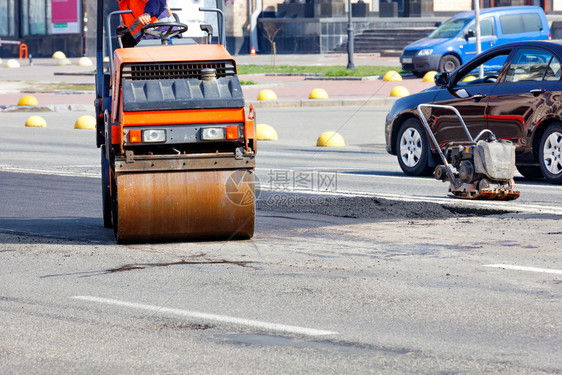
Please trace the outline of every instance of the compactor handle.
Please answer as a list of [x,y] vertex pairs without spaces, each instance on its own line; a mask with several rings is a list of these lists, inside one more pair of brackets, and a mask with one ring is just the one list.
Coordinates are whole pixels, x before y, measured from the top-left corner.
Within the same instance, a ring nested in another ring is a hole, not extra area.
[[449,178],[450,182],[455,186],[455,189],[459,189],[460,185],[459,181],[455,178],[450,166],[437,141],[423,113],[422,108],[426,107],[433,108],[438,108],[452,110],[458,118],[468,137],[470,142],[474,143],[474,140],[471,135],[463,119],[458,110],[454,107],[446,105],[428,104],[422,103],[417,106],[417,111],[423,124],[427,134],[432,141],[441,158],[446,169],[446,173]]

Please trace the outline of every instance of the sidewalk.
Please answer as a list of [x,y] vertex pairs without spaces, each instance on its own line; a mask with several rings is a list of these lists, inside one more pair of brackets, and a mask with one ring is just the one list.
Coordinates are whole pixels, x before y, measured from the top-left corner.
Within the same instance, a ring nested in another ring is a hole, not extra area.
[[[252,81],[257,84],[244,85],[243,89],[247,104],[252,104],[256,107],[332,106],[353,105],[389,105],[396,99],[389,96],[392,89],[397,86],[404,86],[413,94],[433,85],[413,76],[405,77],[403,81],[393,82],[384,82],[378,77],[369,77],[361,79],[345,77],[338,79],[321,79],[305,76],[265,75],[240,75],[242,81]],[[40,107],[34,110],[92,110],[95,94],[93,90],[95,66],[77,66],[78,59],[70,59],[73,65],[57,66],[55,59],[34,59],[32,66],[27,60],[20,61],[21,68],[8,69],[2,64],[0,68],[0,106],[6,110],[33,110],[29,108],[8,108],[16,105],[20,97],[29,93],[38,99]],[[276,65],[347,65],[347,54],[328,54],[326,55],[277,55]],[[374,54],[355,54],[354,59],[355,65],[368,65],[391,66],[399,70],[400,66],[397,58],[381,57]],[[268,55],[248,56],[234,56],[238,64],[270,65],[274,56]],[[330,100],[308,100],[308,95],[315,88],[322,88],[328,93]],[[278,101],[257,101],[258,93],[264,89],[271,89],[276,93]],[[77,91],[77,85],[89,85]]]

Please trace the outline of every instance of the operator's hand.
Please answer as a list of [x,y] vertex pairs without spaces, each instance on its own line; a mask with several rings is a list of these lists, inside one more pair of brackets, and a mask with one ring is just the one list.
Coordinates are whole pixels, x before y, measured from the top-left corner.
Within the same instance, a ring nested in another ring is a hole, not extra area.
[[138,20],[141,25],[146,25],[150,24],[151,20],[151,16],[147,13],[144,13],[138,17]]
[[119,36],[120,36],[128,32],[129,32],[129,28],[127,26],[123,25],[119,25],[116,30],[116,35]]

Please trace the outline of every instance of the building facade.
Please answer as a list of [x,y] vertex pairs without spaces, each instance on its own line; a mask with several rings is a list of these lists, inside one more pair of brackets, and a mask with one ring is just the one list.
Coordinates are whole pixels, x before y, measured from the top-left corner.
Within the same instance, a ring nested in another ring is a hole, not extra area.
[[[54,51],[61,50],[71,57],[94,55],[96,30],[96,4],[98,0],[0,0],[0,57],[18,56],[18,46],[11,44],[1,44],[1,40],[18,41],[27,44],[29,53],[36,57],[50,57]],[[265,26],[273,19],[288,30],[300,30],[305,39],[312,40],[312,33],[324,34],[343,27],[342,35],[346,33],[345,29],[347,0],[222,0],[226,21],[227,46],[231,53],[250,53],[250,43],[260,38],[263,43],[267,36]],[[473,9],[473,0],[353,0],[354,23],[368,25],[383,19],[384,16],[418,19],[428,16],[445,17],[461,11]],[[480,7],[514,6],[519,5],[537,5],[543,7],[548,15],[562,14],[562,0],[480,0]],[[312,52],[326,52],[322,47],[323,41],[313,42],[321,48],[310,49],[307,45],[295,53]],[[107,8],[117,9],[117,1],[105,0]],[[188,0],[168,0],[173,7]],[[211,0],[189,0],[193,3],[205,3]],[[362,11],[356,16],[355,6]],[[288,33],[286,40],[290,40],[292,35]],[[390,8],[391,14],[385,14]],[[331,48],[329,42],[325,48]]]
[[[18,41],[27,44],[29,53],[35,56],[50,56],[55,50],[67,51],[68,56],[81,56],[84,51],[84,28],[85,24],[83,18],[84,13],[83,0],[0,0],[0,41],[5,40]],[[17,55],[18,46],[11,44],[1,44],[0,49],[0,57]]]

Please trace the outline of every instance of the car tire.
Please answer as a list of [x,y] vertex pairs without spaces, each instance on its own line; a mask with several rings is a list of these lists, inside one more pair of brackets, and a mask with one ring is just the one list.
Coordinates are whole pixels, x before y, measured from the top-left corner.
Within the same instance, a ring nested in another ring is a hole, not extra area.
[[542,172],[547,181],[556,184],[562,184],[562,123],[557,123],[549,126],[541,137],[539,152],[539,161]]
[[541,169],[540,166],[529,166],[525,165],[523,166],[516,166],[517,169],[522,176],[528,179],[538,179],[543,178],[543,174]]
[[441,58],[439,65],[439,71],[442,72],[451,73],[455,70],[461,65],[459,59],[453,55],[446,55]]
[[428,164],[428,155],[430,151],[429,145],[425,131],[420,121],[415,118],[410,118],[403,123],[398,133],[396,142],[396,151],[399,164],[404,173],[411,176],[428,176],[432,174],[432,169]]

